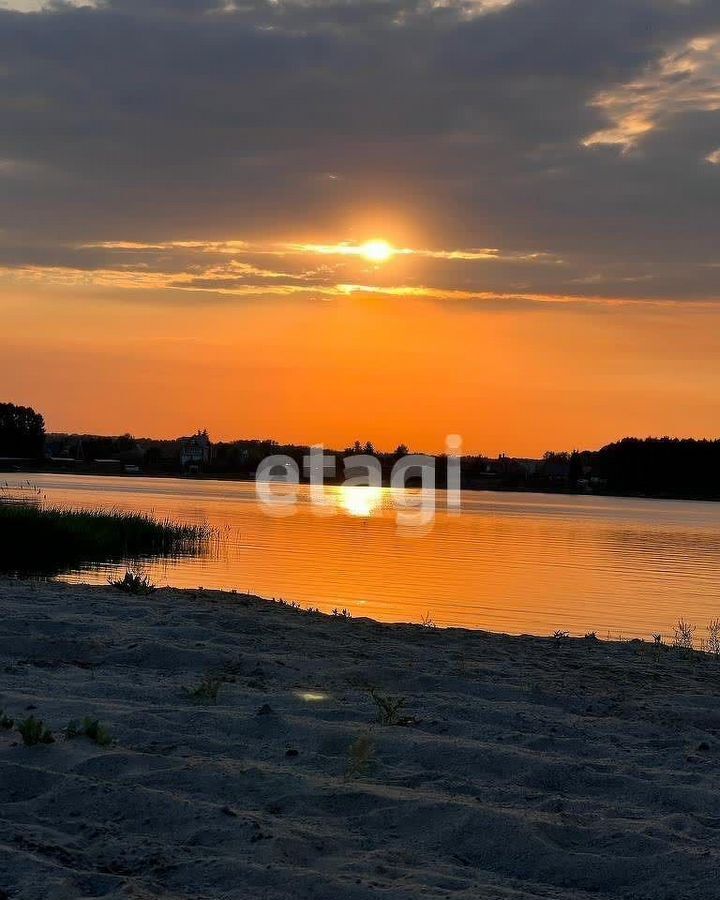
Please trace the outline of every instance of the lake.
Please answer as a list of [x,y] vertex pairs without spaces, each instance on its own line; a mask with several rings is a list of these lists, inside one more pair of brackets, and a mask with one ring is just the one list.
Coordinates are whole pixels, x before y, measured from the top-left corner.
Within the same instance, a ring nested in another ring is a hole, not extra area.
[[[397,530],[394,493],[389,489],[326,487],[324,508],[312,504],[308,487],[299,487],[297,504],[284,516],[269,515],[256,496],[254,483],[197,480],[43,474],[29,476],[52,503],[143,511],[185,522],[210,524],[220,535],[207,556],[173,561],[146,561],[145,567],[156,584],[238,590],[319,607],[323,611],[346,608],[354,615],[386,621],[420,621],[428,614],[435,623],[518,633],[550,634],[561,629],[576,635],[595,630],[599,637],[668,635],[680,615],[704,629],[709,619],[720,616],[720,503],[463,491],[461,514],[446,510],[444,492],[437,491],[437,512],[431,530]],[[120,567],[110,566],[70,573],[66,579],[102,583]],[[28,476],[10,475],[0,478],[12,486],[24,483]]]

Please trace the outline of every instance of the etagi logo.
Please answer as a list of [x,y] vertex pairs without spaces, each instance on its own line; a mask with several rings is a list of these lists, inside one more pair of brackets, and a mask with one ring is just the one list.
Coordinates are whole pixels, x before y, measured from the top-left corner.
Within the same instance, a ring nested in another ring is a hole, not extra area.
[[[409,454],[398,459],[391,470],[388,499],[393,506],[399,531],[428,532],[434,523],[436,508],[436,468],[438,461],[435,457],[419,454]],[[256,474],[256,496],[268,514],[278,517],[292,516],[296,513],[300,500],[300,470],[296,461],[287,455],[272,455],[265,458],[258,467]],[[324,448],[319,445],[311,448],[310,453],[303,458],[303,468],[309,483],[309,499],[316,515],[335,515],[338,510],[337,495],[327,490],[325,479],[337,477],[335,457],[324,452]],[[342,458],[343,477],[339,491],[360,491],[367,489],[378,495],[383,491],[383,472],[381,462],[376,456],[367,454],[352,454]],[[451,513],[459,513],[461,509],[461,461],[462,439],[460,435],[448,435],[445,440],[446,488],[446,508]],[[420,481],[420,487],[407,488],[407,483],[410,478]]]

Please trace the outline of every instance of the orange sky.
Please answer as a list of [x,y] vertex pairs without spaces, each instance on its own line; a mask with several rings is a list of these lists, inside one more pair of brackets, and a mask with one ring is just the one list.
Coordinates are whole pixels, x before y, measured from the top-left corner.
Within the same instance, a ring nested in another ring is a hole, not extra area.
[[3,292],[3,350],[0,371],[3,398],[34,406],[45,414],[49,430],[173,436],[206,426],[215,440],[258,436],[343,447],[358,437],[388,449],[403,441],[416,450],[440,450],[447,433],[461,433],[468,451],[536,456],[548,449],[596,447],[627,434],[715,435],[720,417],[720,310],[670,305],[553,304],[509,305],[354,295],[319,299],[288,297],[246,300],[193,297],[187,302],[167,301],[161,295],[85,286],[14,285]]
[[153,0],[0,0],[3,127],[0,131],[0,399],[35,406],[53,429],[172,437],[206,426],[215,440],[257,437],[341,447],[357,439],[382,447],[440,451],[449,432],[462,434],[467,451],[535,456],[549,449],[594,448],[627,435],[719,436],[720,421],[720,308],[717,222],[720,205],[720,2],[644,0],[588,4],[563,0],[296,0],[244,2]]

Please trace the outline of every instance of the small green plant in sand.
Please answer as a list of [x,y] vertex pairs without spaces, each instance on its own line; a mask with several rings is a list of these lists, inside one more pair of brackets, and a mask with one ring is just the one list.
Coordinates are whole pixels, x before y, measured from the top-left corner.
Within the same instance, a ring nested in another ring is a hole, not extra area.
[[401,715],[401,712],[405,706],[406,702],[406,697],[394,697],[382,694],[374,688],[370,688],[369,693],[377,709],[377,720],[379,724],[390,726],[406,726],[414,723],[415,720],[411,717]]
[[375,748],[374,742],[370,734],[362,734],[350,746],[348,752],[348,763],[345,775],[346,780],[365,774],[371,769],[374,762]]
[[54,743],[54,738],[51,731],[46,727],[42,721],[31,715],[17,724],[17,727],[22,737],[24,745],[29,747],[41,744],[49,744]]
[[98,745],[102,747],[108,746],[112,743],[112,739],[107,729],[96,719],[89,717],[85,717],[81,722],[74,720],[68,723],[65,732],[67,740],[79,737],[86,737]]
[[5,730],[10,730],[14,725],[14,720],[7,716],[3,709],[0,713],[0,729]]
[[340,611],[338,608],[334,608],[332,612],[332,617],[342,618],[347,620],[352,618],[352,614],[348,609],[344,608]]
[[566,641],[570,638],[569,632],[561,630],[556,630],[553,635],[553,639],[557,642],[561,643]]
[[430,612],[428,612],[423,616],[421,617],[420,626],[426,629],[434,629],[437,627],[436,624],[432,618]]
[[676,649],[692,650],[694,645],[694,639],[696,626],[689,623],[685,620],[680,618],[674,628],[673,645]]
[[114,579],[110,579],[109,582],[112,586],[124,593],[141,596],[147,596],[155,591],[156,587],[147,575],[139,571],[135,571],[127,570],[122,578]]
[[223,682],[222,678],[212,675],[206,675],[194,688],[183,687],[183,691],[193,702],[201,704],[216,704],[220,688]]

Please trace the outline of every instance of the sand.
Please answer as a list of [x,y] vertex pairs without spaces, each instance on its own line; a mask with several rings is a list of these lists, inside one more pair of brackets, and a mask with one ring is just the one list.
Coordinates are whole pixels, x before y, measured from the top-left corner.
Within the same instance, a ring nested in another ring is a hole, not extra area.
[[[510,637],[477,632],[384,625],[302,612],[245,595],[165,589],[147,598],[123,595],[112,588],[0,580],[0,707],[16,720],[33,713],[52,728],[58,740],[49,746],[24,747],[16,730],[0,730],[0,898],[222,898],[352,900],[367,898],[720,898],[720,703],[720,663],[707,655],[656,649],[648,644]],[[84,737],[64,739],[67,720],[95,717],[110,730],[114,743],[104,748]],[[406,696],[402,724],[380,725],[369,686],[385,697]],[[197,701],[182,689],[196,687],[208,672],[222,677],[216,704]]]

